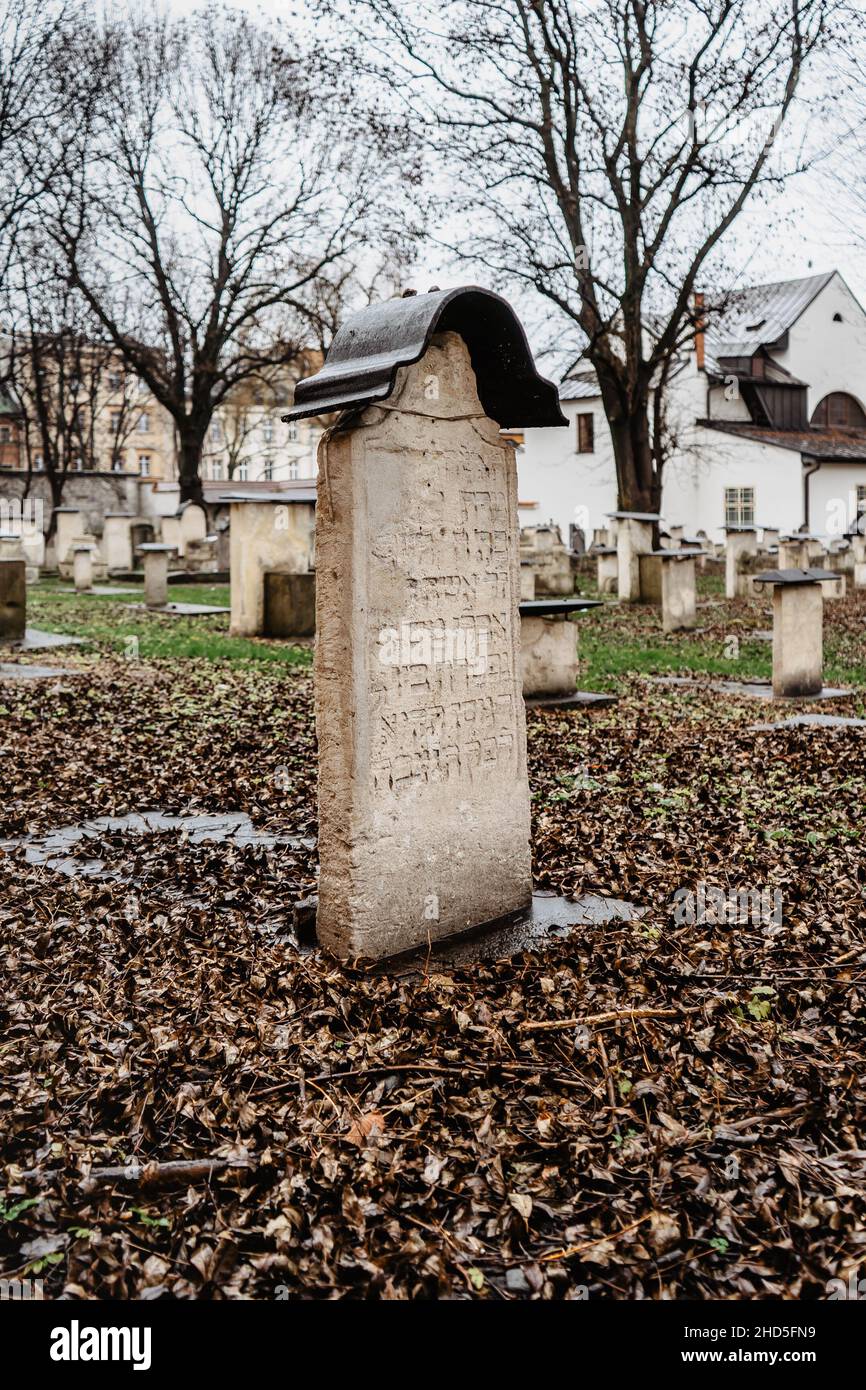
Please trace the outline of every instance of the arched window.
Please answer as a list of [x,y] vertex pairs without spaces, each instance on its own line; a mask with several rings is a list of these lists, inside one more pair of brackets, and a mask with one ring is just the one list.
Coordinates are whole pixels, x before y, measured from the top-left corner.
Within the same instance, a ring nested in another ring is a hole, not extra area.
[[833,392],[824,397],[819,403],[811,418],[811,424],[827,428],[866,429],[866,415],[857,400],[849,394],[841,392]]

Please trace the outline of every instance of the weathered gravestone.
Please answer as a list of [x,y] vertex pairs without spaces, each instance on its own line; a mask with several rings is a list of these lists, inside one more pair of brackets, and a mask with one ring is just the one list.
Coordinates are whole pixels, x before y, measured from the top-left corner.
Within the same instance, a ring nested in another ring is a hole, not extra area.
[[744,573],[743,564],[745,557],[757,554],[757,532],[755,527],[746,525],[726,526],[725,553],[726,566],[725,593],[727,599],[748,595],[750,588],[750,578]]
[[522,685],[524,698],[530,703],[560,707],[598,703],[600,698],[575,690],[579,668],[577,624],[570,620],[573,613],[602,606],[600,600],[575,599],[542,599],[520,603]]
[[109,574],[115,571],[125,572],[132,569],[134,561],[133,556],[132,529],[134,518],[131,513],[105,513],[102,542],[106,567]]
[[93,588],[93,558],[91,546],[87,544],[73,545],[73,579],[75,590],[79,592],[90,592]]
[[309,575],[314,561],[314,542],[316,493],[313,485],[304,485],[290,490],[253,494],[228,494],[219,500],[230,503],[231,634],[239,636],[281,636],[302,634],[270,630],[266,590],[267,575],[277,573],[284,575]]
[[595,556],[597,561],[596,580],[599,593],[617,594],[618,585],[618,574],[619,568],[617,547],[605,545],[594,545],[589,553]]
[[771,586],[773,591],[773,694],[777,697],[802,697],[819,695],[823,688],[823,603],[822,582],[834,577],[828,572],[816,569],[786,569],[765,572],[755,577],[754,584]]
[[320,444],[316,536],[317,589],[315,687],[319,767],[319,939],[339,956],[384,957],[525,911],[531,902],[529,795],[520,666],[518,525],[515,452],[500,436],[501,427],[565,425],[554,386],[538,377],[522,329],[506,300],[480,289],[459,289],[392,300],[357,313],[338,331],[322,372],[297,386],[290,419],[344,410]]
[[645,601],[661,604],[663,631],[687,630],[696,626],[696,580],[695,561],[700,552],[688,549],[656,551],[640,557],[641,589]]
[[641,590],[641,573],[640,556],[651,552],[653,548],[653,529],[660,519],[658,514],[617,511],[607,515],[617,523],[616,541],[618,556],[618,596],[622,602],[640,602],[643,597]]

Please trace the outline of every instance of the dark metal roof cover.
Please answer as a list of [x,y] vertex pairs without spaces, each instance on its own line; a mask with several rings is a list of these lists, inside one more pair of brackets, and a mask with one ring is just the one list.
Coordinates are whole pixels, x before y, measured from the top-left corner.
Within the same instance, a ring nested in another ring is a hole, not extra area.
[[815,584],[819,582],[832,580],[839,581],[841,577],[840,573],[816,568],[802,569],[791,568],[781,570],[767,571],[752,577],[754,583],[776,585],[794,585]]
[[434,332],[455,331],[466,341],[476,378],[479,398],[486,414],[503,427],[564,426],[568,424],[560,409],[556,387],[537,373],[525,333],[511,306],[501,296],[478,287],[463,287],[384,301],[368,307],[348,318],[335,335],[322,370],[296,384],[293,408],[281,418],[286,421],[372,404],[386,399],[393,391],[397,370],[421,359]]
[[571,613],[589,609],[603,605],[603,600],[591,600],[580,597],[575,598],[528,600],[519,603],[519,613],[521,617],[550,616],[559,616],[564,617]]

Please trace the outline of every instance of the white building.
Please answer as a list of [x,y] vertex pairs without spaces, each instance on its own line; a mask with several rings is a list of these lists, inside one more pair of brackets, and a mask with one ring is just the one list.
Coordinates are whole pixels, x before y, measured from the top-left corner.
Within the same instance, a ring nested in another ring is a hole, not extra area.
[[[662,511],[666,525],[684,525],[687,536],[701,530],[720,540],[725,524],[748,523],[791,531],[802,527],[825,536],[843,535],[866,510],[866,314],[837,271],[821,275],[740,290],[727,296],[724,312],[707,311],[707,327],[684,356],[670,387],[668,413],[678,443],[664,473]],[[618,503],[611,439],[594,373],[582,372],[564,382],[559,392],[569,429],[527,429],[517,455],[521,526],[555,520],[567,540],[572,525],[583,530],[588,540]]]

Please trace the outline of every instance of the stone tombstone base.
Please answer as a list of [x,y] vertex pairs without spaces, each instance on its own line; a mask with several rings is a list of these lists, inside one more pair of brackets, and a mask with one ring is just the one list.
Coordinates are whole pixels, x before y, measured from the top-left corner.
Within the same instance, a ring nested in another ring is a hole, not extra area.
[[640,602],[642,597],[641,590],[640,556],[653,550],[653,522],[623,517],[618,520],[617,533],[618,577],[618,595],[622,602]]
[[144,569],[144,594],[146,607],[153,609],[164,608],[167,603],[168,590],[169,550],[158,547],[150,550],[142,546]]
[[75,549],[73,553],[73,580],[76,591],[81,592],[90,592],[93,587],[93,560],[92,553],[89,549]]
[[639,573],[639,590],[641,602],[651,604],[660,605],[662,600],[662,584],[663,562],[657,554],[642,554],[638,557]]
[[775,587],[773,595],[773,694],[784,697],[808,696],[820,693],[823,685],[823,598],[820,583]]
[[18,641],[24,638],[26,624],[26,594],[25,561],[21,559],[2,559],[0,563],[0,641]]
[[531,900],[530,809],[519,651],[519,582],[516,468],[514,453],[480,405],[468,349],[458,333],[435,333],[422,359],[399,370],[386,406],[368,406],[324,437],[320,447],[319,500],[316,521],[317,588],[316,717],[319,754],[319,851],[321,868],[317,928],[321,942],[340,957],[392,955],[526,909]]
[[844,598],[847,592],[847,583],[846,576],[840,572],[838,579],[828,580],[822,581],[820,586],[825,600],[832,600]]
[[537,616],[532,617],[522,616],[521,621],[521,663],[523,696],[527,698],[575,694],[578,672],[578,630],[576,624],[560,617]]
[[618,560],[616,548],[607,548],[601,553],[597,552],[597,570],[596,579],[599,593],[616,594],[618,582]]
[[266,575],[274,572],[308,574],[314,561],[315,491],[312,484],[308,501],[298,502],[289,495],[272,495],[232,501],[230,507],[231,636],[258,636],[266,633],[265,596]]
[[678,559],[661,563],[661,580],[662,586],[661,599],[663,632],[693,629],[697,622],[696,606],[696,572],[694,559]]
[[134,564],[132,534],[133,517],[126,514],[106,513],[104,520],[102,542],[107,572],[117,571],[126,572],[131,570]]
[[866,588],[866,561],[856,561],[854,567],[854,588]]
[[795,540],[780,540],[778,552],[778,568],[782,570],[809,567],[808,545],[805,541]]
[[301,574],[277,572],[271,572],[264,575],[264,636],[279,638],[310,638],[315,635],[316,603],[316,577],[315,572]]
[[727,599],[749,596],[751,589],[749,576],[742,570],[742,561],[746,556],[757,555],[757,535],[755,531],[747,530],[741,532],[733,531],[726,533],[725,550],[725,595]]

